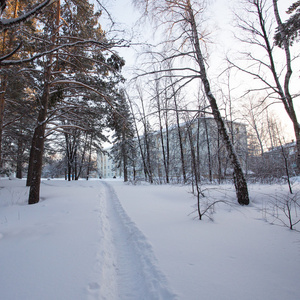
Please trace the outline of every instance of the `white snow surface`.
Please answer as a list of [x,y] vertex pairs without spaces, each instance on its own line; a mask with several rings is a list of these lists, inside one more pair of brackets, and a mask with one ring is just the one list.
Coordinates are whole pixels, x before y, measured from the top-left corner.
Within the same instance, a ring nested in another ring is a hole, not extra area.
[[[268,203],[273,199],[281,199],[289,193],[286,185],[265,185],[255,184],[249,186],[251,202],[249,206],[239,206],[236,202],[233,187],[229,185],[216,186],[212,185],[205,187],[202,207],[206,201],[223,200],[229,203],[217,203],[210,212],[210,219],[205,217],[200,222],[195,211],[196,199],[190,192],[191,187],[170,185],[126,184],[119,180],[84,180],[69,182],[62,180],[43,180],[41,187],[41,201],[34,205],[27,205],[28,190],[24,180],[0,179],[0,299],[9,300],[57,300],[95,299],[120,300],[175,299],[192,300],[249,299],[300,300],[300,233],[281,226],[270,212],[274,207]],[[300,194],[299,182],[294,184],[294,192]]]

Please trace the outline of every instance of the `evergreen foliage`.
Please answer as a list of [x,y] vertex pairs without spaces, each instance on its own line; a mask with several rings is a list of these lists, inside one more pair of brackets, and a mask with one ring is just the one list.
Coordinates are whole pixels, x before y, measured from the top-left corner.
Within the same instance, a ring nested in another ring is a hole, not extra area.
[[292,46],[295,40],[296,42],[300,32],[300,1],[297,1],[291,5],[288,10],[287,13],[291,15],[287,21],[282,24],[284,33],[284,35],[282,34],[278,28],[277,29],[274,37],[275,43],[278,47],[283,47],[283,39],[287,39],[289,43]]

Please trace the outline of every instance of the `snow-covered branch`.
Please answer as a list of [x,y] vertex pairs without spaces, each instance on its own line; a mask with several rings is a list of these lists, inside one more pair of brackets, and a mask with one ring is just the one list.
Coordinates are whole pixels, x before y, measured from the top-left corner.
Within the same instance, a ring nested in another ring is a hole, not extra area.
[[3,65],[3,66],[12,65],[19,65],[25,63],[31,62],[38,58],[42,57],[55,52],[61,49],[68,47],[83,46],[83,45],[92,44],[96,45],[104,50],[107,50],[116,46],[116,43],[107,43],[101,42],[94,40],[82,40],[73,43],[69,43],[61,45],[58,46],[50,50],[34,55],[29,58],[18,60],[6,60],[0,61],[0,66]]
[[33,9],[26,13],[16,18],[6,19],[0,19],[0,31],[2,31],[18,25],[32,17],[36,15],[45,7],[55,2],[57,0],[46,0],[40,4]]
[[109,101],[108,97],[98,91],[90,86],[87,85],[81,82],[70,80],[57,80],[52,82],[51,85],[60,84],[73,84],[85,87],[86,88],[89,90],[90,90],[101,96],[113,109],[114,107],[110,101]]
[[54,131],[59,132],[60,132],[69,134],[71,134],[63,129],[73,128],[71,129],[76,128],[83,131],[87,131],[87,128],[81,127],[83,126],[73,125],[58,125],[52,128],[48,128],[50,129],[45,133],[45,137],[47,137],[51,135]]
[[21,47],[22,45],[22,41],[15,49],[8,54],[0,58],[0,61],[2,61],[10,57],[16,53]]

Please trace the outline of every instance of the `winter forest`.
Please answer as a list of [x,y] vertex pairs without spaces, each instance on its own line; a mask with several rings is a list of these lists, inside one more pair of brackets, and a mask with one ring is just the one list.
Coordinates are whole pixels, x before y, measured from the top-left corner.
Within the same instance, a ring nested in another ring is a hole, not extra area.
[[[0,262],[4,257],[0,280],[6,287],[0,287],[0,298],[7,299],[86,299],[199,299],[202,290],[204,299],[300,299],[300,290],[296,280],[300,270],[299,232],[300,228],[300,146],[299,62],[300,1],[272,0],[117,0],[111,1],[93,0],[1,0],[0,35],[0,224]],[[66,281],[70,288],[56,289],[61,280],[52,278],[67,260],[67,266],[61,278],[75,272],[81,275]],[[30,276],[25,280],[35,264],[40,275],[37,281],[40,289],[30,289]],[[46,250],[47,259],[37,253],[37,263],[30,260],[21,251],[34,251],[35,247]],[[216,259],[203,261],[191,250],[202,247],[201,257],[212,253]],[[255,288],[253,292],[242,284],[245,268],[250,269],[247,279]],[[254,263],[244,263],[248,246],[252,249]],[[200,278],[206,287],[201,287],[188,278]],[[12,251],[18,259],[18,268],[13,268]],[[239,277],[236,288],[228,276]],[[14,281],[20,285],[20,292],[13,291]],[[51,283],[46,289],[47,297],[42,293],[44,283]],[[66,251],[71,247],[76,250],[70,256]],[[42,268],[49,268],[48,277],[42,272]],[[191,258],[184,268],[179,264]],[[59,254],[50,261],[52,251]],[[280,271],[271,271],[276,263]],[[221,286],[212,284],[216,277]],[[77,272],[73,267],[81,260]],[[177,272],[183,269],[184,279]]]

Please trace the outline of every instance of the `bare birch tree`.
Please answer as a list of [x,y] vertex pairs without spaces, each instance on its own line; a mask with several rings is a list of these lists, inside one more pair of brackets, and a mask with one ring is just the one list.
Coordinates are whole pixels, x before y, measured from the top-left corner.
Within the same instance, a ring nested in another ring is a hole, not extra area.
[[[294,95],[291,91],[293,80],[292,75],[293,73],[292,66],[296,64],[296,59],[300,54],[296,52],[293,57],[291,47],[278,11],[277,0],[247,0],[244,8],[246,11],[246,15],[236,14],[238,25],[247,36],[237,38],[248,46],[248,50],[243,54],[248,63],[246,67],[229,60],[233,66],[246,73],[252,77],[257,79],[263,85],[251,90],[255,92],[265,92],[264,97],[275,103],[279,100],[282,104],[293,125],[297,148],[297,156],[296,161],[298,172],[300,174],[300,125],[296,111],[294,102],[299,92],[299,89]],[[281,44],[282,50],[277,49],[273,42],[276,27],[277,25],[277,35],[281,37]],[[257,55],[250,49],[260,49]],[[299,79],[294,77],[294,81]]]
[[249,205],[249,198],[247,185],[242,168],[237,155],[231,141],[224,122],[219,110],[216,99],[210,86],[210,82],[207,73],[205,63],[205,57],[200,42],[204,42],[205,36],[204,30],[201,32],[197,19],[201,17],[204,9],[203,3],[199,3],[199,1],[183,0],[164,0],[158,1],[144,0],[140,0],[135,2],[146,4],[147,9],[155,18],[166,26],[168,30],[167,38],[168,36],[167,44],[173,45],[167,59],[172,59],[181,58],[184,63],[178,64],[178,67],[174,67],[174,72],[176,69],[176,81],[182,85],[186,85],[195,79],[201,80],[215,120],[217,124],[218,130],[226,147],[229,156],[234,170],[234,181],[238,202],[242,205]]

